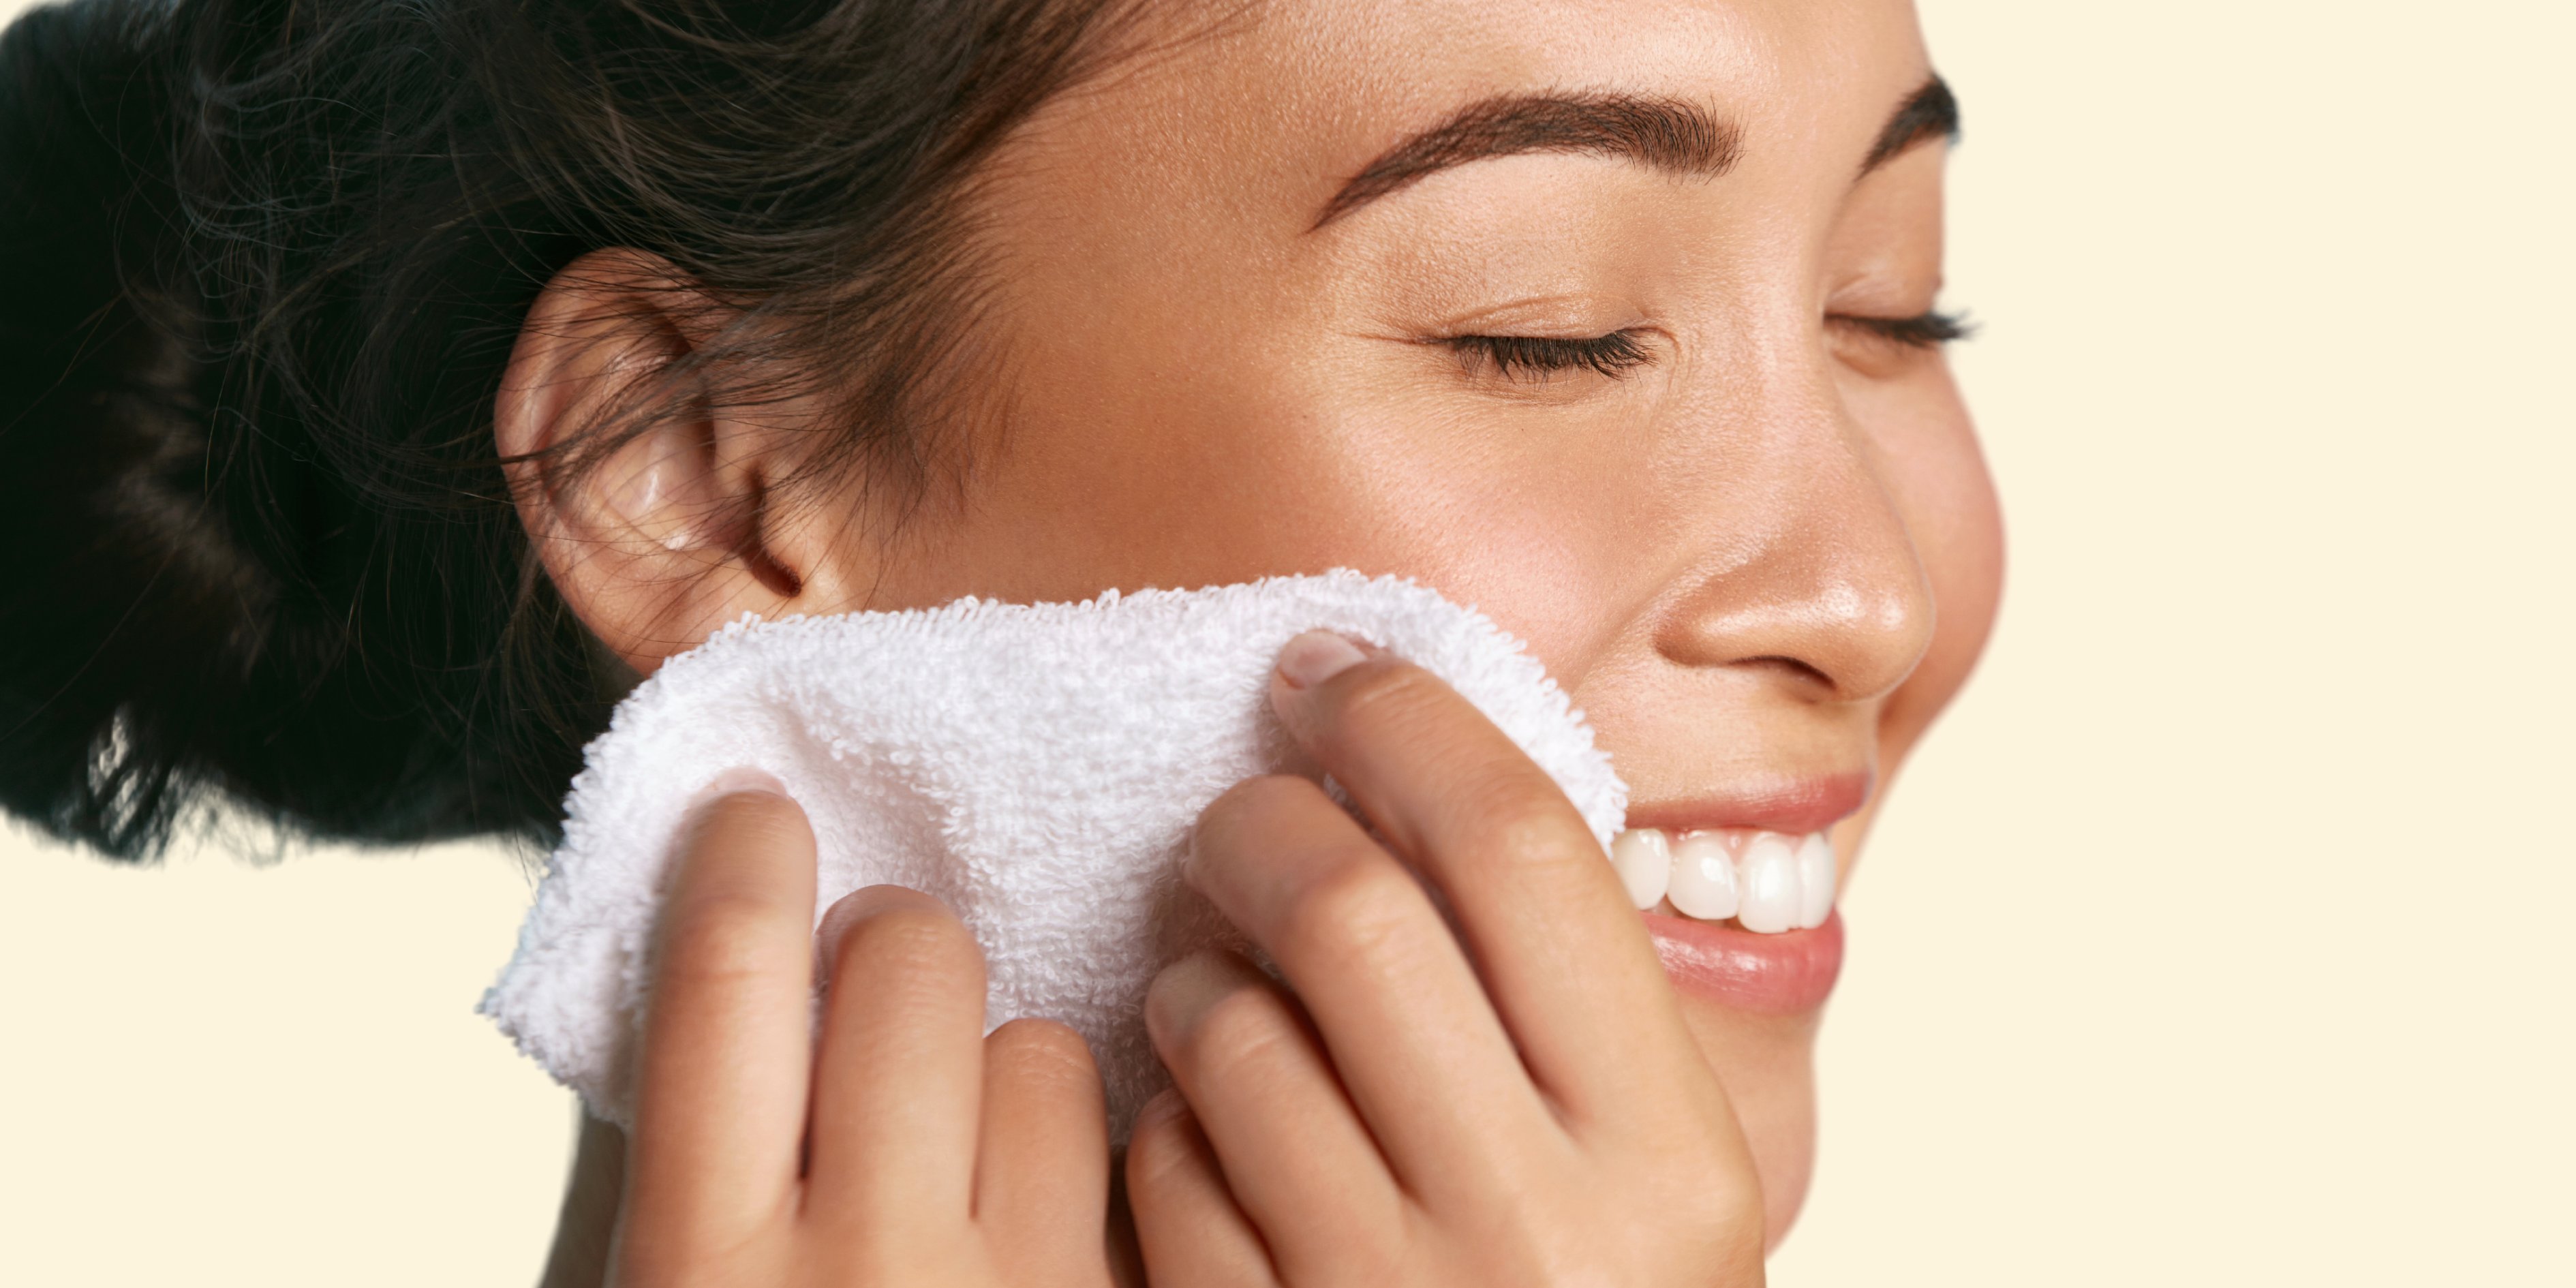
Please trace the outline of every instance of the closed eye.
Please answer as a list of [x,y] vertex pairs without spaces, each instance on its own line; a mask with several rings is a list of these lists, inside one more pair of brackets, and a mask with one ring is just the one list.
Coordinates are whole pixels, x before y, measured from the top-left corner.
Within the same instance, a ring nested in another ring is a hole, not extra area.
[[1961,315],[1932,310],[1907,318],[1888,318],[1835,314],[1828,317],[1829,322],[1883,341],[1914,348],[1929,349],[1974,335],[1975,327]]
[[1613,379],[1652,361],[1654,356],[1635,331],[1622,331],[1586,338],[1472,335],[1451,337],[1439,342],[1460,355],[1472,375],[1489,369],[1506,380],[1526,379],[1542,381],[1555,374],[1583,367]]

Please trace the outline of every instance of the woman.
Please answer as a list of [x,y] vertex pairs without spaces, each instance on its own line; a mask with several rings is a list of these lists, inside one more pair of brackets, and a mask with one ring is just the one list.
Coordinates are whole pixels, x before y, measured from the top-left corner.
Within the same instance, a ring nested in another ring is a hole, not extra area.
[[[499,829],[544,836],[579,749],[622,687],[733,618],[1214,584],[1342,566],[1415,577],[1519,634],[1585,711],[1633,790],[1634,845],[1830,841],[1846,872],[1890,775],[1968,673],[1995,610],[2001,537],[1982,462],[1940,352],[1940,166],[1956,113],[1902,0],[1487,4],[1007,0],[752,7],[93,1],[14,28],[5,73],[9,535],[31,569],[9,607],[4,781],[13,810],[118,853],[148,852],[199,787],[323,834],[395,840]],[[793,803],[753,782],[702,807],[667,911],[635,1138],[589,1132],[550,1282],[710,1282],[1749,1282],[1798,1209],[1812,1153],[1811,1047],[1841,925],[1771,934],[1635,907],[1552,785],[1455,696],[1399,659],[1312,635],[1281,655],[1273,706],[1370,816],[1372,837],[1301,779],[1247,782],[1204,816],[1188,877],[1277,961],[1284,984],[1232,957],[1192,958],[1158,980],[1147,1014],[1179,1089],[1139,1121],[1104,1251],[1112,1168],[1087,1055],[1065,1029],[1023,1022],[981,1037],[980,963],[955,920],[920,895],[863,890],[823,919],[829,998],[818,1052],[805,1045],[814,944],[810,842]]]

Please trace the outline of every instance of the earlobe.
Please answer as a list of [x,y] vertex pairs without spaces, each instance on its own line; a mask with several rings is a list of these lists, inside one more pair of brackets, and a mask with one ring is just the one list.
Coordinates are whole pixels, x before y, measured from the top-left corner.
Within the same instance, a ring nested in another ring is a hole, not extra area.
[[714,335],[721,311],[656,256],[621,248],[587,255],[551,280],[524,322],[495,406],[495,434],[523,524],[547,573],[576,616],[619,658],[642,675],[746,611],[769,617],[796,611],[808,578],[795,560],[774,549],[764,512],[767,480],[785,476],[786,437],[728,417],[686,379],[689,362]]

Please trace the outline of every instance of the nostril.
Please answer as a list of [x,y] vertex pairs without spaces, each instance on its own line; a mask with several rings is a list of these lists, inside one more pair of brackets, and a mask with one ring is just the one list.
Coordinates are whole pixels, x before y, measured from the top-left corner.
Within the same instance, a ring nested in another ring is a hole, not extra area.
[[1783,523],[1756,543],[1720,547],[1706,571],[1688,575],[1656,631],[1658,652],[1685,666],[1723,667],[1814,703],[1874,701],[1898,687],[1918,664],[1931,642],[1933,592],[1904,522],[1873,488],[1868,496],[1818,497],[1815,510]]
[[1838,687],[1832,677],[1819,668],[1798,658],[1782,655],[1762,655],[1736,659],[1729,665],[1749,669],[1772,670],[1795,682],[1809,684],[1830,692]]

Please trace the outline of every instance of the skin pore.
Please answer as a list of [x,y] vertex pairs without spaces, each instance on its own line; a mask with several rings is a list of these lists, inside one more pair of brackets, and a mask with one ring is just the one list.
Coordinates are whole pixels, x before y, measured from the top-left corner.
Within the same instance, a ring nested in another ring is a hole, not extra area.
[[[766,507],[737,531],[690,525],[793,471],[792,405],[657,430],[580,486],[532,489],[525,510],[551,575],[604,644],[641,673],[735,617],[932,606],[966,595],[1021,602],[1088,599],[1109,588],[1196,587],[1340,567],[1409,576],[1485,613],[1526,642],[1587,715],[1633,792],[1632,822],[1719,827],[1823,781],[1868,781],[1866,803],[1830,827],[1845,877],[1895,769],[1968,674],[1994,616],[2001,576],[2000,520],[1968,418],[1937,344],[1944,138],[1929,60],[1905,0],[1479,1],[1275,0],[1208,30],[1160,44],[1044,107],[1003,149],[975,196],[984,271],[973,316],[989,385],[939,449],[927,489],[855,488],[836,503]],[[524,335],[499,407],[504,451],[527,452],[577,428],[623,376],[684,352],[697,334],[660,294],[551,290]],[[1681,990],[1678,1017],[1722,1090],[1759,1179],[1761,1243],[1776,1243],[1796,1214],[1812,1167],[1814,1012],[1760,1015]],[[1180,1020],[1261,983],[1202,975],[1157,991]],[[1605,986],[1593,1004],[1649,1012],[1668,1003]],[[1428,780],[1389,810],[1465,787]]]

